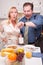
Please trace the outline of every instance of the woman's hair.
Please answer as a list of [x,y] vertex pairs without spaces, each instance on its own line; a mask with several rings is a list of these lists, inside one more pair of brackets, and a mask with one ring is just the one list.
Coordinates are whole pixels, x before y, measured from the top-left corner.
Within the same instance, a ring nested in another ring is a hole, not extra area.
[[[17,8],[15,7],[11,7],[8,14],[8,18],[10,18],[10,13],[11,9],[16,9],[17,10]],[[17,12],[18,12],[19,11],[17,11]]]
[[23,4],[23,9],[25,6],[29,6],[27,5],[31,6],[31,10],[33,10],[33,3],[27,2]]

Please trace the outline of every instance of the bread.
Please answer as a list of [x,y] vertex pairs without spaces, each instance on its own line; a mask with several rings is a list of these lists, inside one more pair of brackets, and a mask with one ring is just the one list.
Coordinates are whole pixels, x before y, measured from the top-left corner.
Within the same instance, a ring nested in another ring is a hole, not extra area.
[[18,47],[16,46],[8,46],[8,48],[16,49]]
[[6,49],[2,49],[1,52],[10,52],[10,53],[14,52],[14,49],[10,48],[4,48]]

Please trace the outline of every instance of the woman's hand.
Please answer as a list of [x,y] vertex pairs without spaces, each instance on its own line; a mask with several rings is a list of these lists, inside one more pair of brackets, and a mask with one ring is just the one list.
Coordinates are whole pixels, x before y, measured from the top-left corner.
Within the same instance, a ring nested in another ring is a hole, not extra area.
[[5,43],[9,42],[8,41],[6,37],[4,38],[2,38],[2,42]]

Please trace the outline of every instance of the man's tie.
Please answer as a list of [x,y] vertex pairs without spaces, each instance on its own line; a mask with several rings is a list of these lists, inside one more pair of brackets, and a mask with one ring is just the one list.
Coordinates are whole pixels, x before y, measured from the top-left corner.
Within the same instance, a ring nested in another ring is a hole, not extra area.
[[28,26],[25,26],[24,37],[24,44],[28,44]]

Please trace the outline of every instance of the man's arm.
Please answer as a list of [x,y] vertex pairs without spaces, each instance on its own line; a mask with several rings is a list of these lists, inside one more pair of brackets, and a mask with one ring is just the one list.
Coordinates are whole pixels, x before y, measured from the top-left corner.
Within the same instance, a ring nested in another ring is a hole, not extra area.
[[33,23],[37,26],[42,25],[43,23],[43,19],[41,15],[37,15],[35,19],[32,20]]
[[36,27],[43,24],[43,19],[41,15],[37,15],[36,18],[29,22],[27,22],[24,24],[30,27]]

